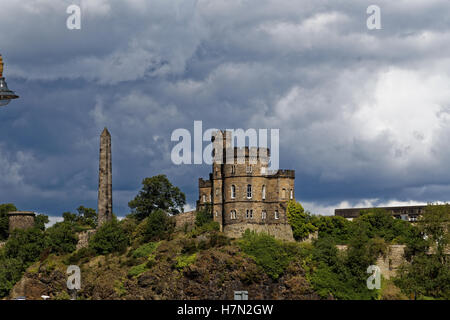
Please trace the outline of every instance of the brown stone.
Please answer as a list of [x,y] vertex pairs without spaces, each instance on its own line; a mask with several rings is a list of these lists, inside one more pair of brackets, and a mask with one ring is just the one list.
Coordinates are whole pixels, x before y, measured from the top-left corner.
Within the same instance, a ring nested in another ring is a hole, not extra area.
[[8,213],[9,225],[9,234],[10,232],[11,234],[14,229],[26,229],[34,227],[35,223],[35,213],[30,211],[14,211]]
[[100,139],[100,148],[99,171],[99,178],[98,201],[98,228],[104,223],[112,219],[112,171],[111,148],[111,136],[106,127],[102,133]]
[[[295,170],[279,170],[271,174],[267,174],[270,152],[268,148],[232,148],[230,142],[231,136],[228,131],[215,132],[213,139],[214,147],[214,159],[209,180],[199,179],[199,199],[197,203],[197,211],[207,204],[211,204],[215,222],[219,222],[222,231],[228,236],[235,238],[239,238],[246,229],[269,233],[277,238],[287,240],[293,240],[292,230],[287,220],[286,212],[287,202],[294,199],[294,190]],[[232,156],[232,162],[227,164],[227,154]],[[251,186],[251,198],[247,192],[248,186]],[[251,210],[251,214],[247,215],[247,210]],[[218,139],[223,138],[222,144]],[[219,151],[222,146],[223,150]]]

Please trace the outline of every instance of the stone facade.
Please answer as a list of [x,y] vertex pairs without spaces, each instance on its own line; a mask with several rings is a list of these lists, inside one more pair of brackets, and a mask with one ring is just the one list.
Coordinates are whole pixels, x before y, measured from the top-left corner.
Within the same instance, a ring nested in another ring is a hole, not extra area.
[[111,136],[106,127],[102,133],[100,139],[99,175],[98,203],[98,228],[104,223],[112,219],[112,171],[111,148]]
[[[380,269],[381,274],[384,278],[389,279],[396,275],[397,270],[404,261],[405,263],[404,255],[405,245],[390,245],[385,255],[380,255],[377,259],[376,264]],[[349,247],[346,245],[336,245],[337,249],[341,251],[345,251]]]
[[220,225],[222,231],[228,236],[238,238],[247,229],[266,232],[280,239],[293,240],[292,230],[287,220],[286,212],[287,202],[294,199],[294,190],[295,170],[280,170],[270,173],[268,167],[270,152],[269,148],[239,148],[231,146],[231,134],[227,131],[220,131],[213,134],[214,158],[211,173],[208,180],[199,179],[199,199],[197,203],[197,211],[207,205],[211,205],[214,218]]
[[186,212],[176,215],[175,216],[176,225],[176,229],[180,229],[184,227],[185,224],[192,225],[195,223],[195,211],[188,211],[190,212]]
[[78,238],[78,242],[76,248],[76,250],[80,250],[79,249],[88,247],[89,241],[96,232],[96,230],[86,230],[88,231],[81,232],[77,234]]
[[10,212],[8,213],[9,225],[9,234],[10,232],[11,234],[14,229],[26,229],[34,227],[35,223],[35,213],[30,211],[13,211],[15,212]]

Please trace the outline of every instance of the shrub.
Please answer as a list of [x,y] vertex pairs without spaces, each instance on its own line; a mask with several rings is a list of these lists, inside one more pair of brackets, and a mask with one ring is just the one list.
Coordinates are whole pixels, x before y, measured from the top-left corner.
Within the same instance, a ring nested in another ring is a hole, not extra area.
[[194,253],[190,255],[182,255],[178,257],[177,258],[176,268],[180,270],[181,270],[191,265],[195,262],[197,257],[197,253]]
[[195,238],[196,237],[202,234],[209,232],[215,232],[220,230],[220,225],[218,222],[212,221],[210,222],[205,224],[200,227],[196,227],[190,232],[190,236]]
[[138,277],[138,276],[146,271],[147,271],[147,263],[144,263],[133,267],[129,270],[128,275],[130,277]]
[[27,268],[30,264],[38,259],[40,255],[44,248],[44,241],[43,232],[37,228],[31,228],[26,230],[18,229],[14,230],[10,237],[5,246],[5,253],[6,257],[11,258],[16,258],[22,261],[24,265],[24,268]]
[[282,274],[292,259],[292,256],[288,254],[287,246],[282,242],[267,234],[254,232],[247,229],[244,233],[242,238],[239,243],[242,250],[248,255],[254,259],[257,265],[261,266],[264,270],[271,278],[276,279]]
[[57,223],[53,226],[46,230],[45,244],[47,248],[49,248],[51,252],[61,254],[66,254],[75,251],[78,240],[72,227],[68,224],[63,222],[64,223]]
[[9,212],[13,211],[17,211],[17,208],[12,204],[1,204],[0,207],[0,241],[7,239],[9,234],[9,220],[7,214]]
[[22,277],[23,269],[22,261],[18,259],[10,258],[6,259],[0,259],[0,297],[3,297],[9,294],[9,293],[12,288],[20,279]]
[[96,251],[97,254],[106,254],[115,252],[124,253],[129,243],[129,239],[126,231],[121,228],[116,219],[114,219],[106,223],[101,226],[97,231],[89,243],[89,247]]
[[195,224],[198,227],[200,227],[212,221],[213,219],[213,217],[211,207],[212,206],[208,205],[203,209],[201,210],[196,213]]
[[148,257],[155,251],[159,244],[159,242],[151,242],[141,246],[132,252],[131,256],[134,258],[137,258]]
[[173,218],[168,216],[164,211],[160,210],[155,210],[157,211],[152,212],[148,218],[143,236],[145,242],[152,241],[157,241],[162,240],[169,239],[174,231],[175,227],[175,222]]
[[79,262],[81,260],[86,260],[95,256],[96,252],[93,248],[87,247],[86,248],[82,248],[77,251],[72,253],[66,260],[65,263],[68,265],[75,264]]
[[300,203],[293,201],[289,201],[287,207],[287,215],[288,221],[292,228],[294,238],[297,240],[301,240],[307,237],[311,233],[316,231],[318,229],[313,224],[313,218],[307,211],[306,213]]

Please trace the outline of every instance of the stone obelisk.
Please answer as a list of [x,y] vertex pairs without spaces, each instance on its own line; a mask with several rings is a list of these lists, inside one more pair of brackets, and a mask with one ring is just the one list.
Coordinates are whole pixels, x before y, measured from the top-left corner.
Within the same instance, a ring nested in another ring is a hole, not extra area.
[[99,169],[99,178],[98,201],[98,228],[104,223],[112,219],[112,172],[111,149],[111,136],[109,132],[106,127],[105,127],[100,137],[100,146]]

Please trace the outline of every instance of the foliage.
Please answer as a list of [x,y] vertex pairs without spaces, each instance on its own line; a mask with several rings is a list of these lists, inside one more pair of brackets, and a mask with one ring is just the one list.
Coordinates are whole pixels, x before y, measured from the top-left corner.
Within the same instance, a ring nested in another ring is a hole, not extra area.
[[148,217],[143,236],[145,242],[154,241],[158,241],[162,240],[169,239],[175,229],[175,222],[173,217],[169,217],[163,210],[157,210],[153,212]]
[[78,240],[73,228],[71,225],[65,222],[57,223],[51,227],[46,230],[45,244],[46,248],[49,248],[51,253],[66,254],[75,251]]
[[8,238],[9,234],[9,222],[8,218],[7,213],[13,211],[17,211],[17,209],[14,204],[1,204],[0,207],[0,241],[5,240]]
[[81,231],[87,229],[92,229],[97,227],[98,220],[98,216],[95,209],[89,208],[82,206],[77,208],[77,213],[65,212],[63,214],[64,222],[72,224],[76,227],[76,231]]
[[115,252],[124,253],[129,243],[129,238],[126,231],[121,227],[116,219],[110,221],[105,223],[100,227],[92,238],[89,243],[89,247],[95,250],[99,254],[105,255],[106,254]]
[[160,243],[158,242],[151,242],[143,245],[133,251],[132,256],[133,257],[135,258],[148,257],[154,252]]
[[198,227],[200,227],[212,221],[213,220],[212,209],[210,205],[206,205],[202,210],[200,210],[196,213],[195,224]]
[[[361,216],[354,220],[354,228],[365,228],[367,236],[370,238],[378,237],[383,239],[388,242],[403,243],[407,242],[411,235],[413,227],[410,222],[393,218],[392,214],[383,209],[373,208],[362,212]],[[361,224],[364,226],[357,226]]]
[[316,226],[318,229],[318,238],[332,238],[335,242],[339,244],[343,244],[347,243],[351,235],[351,229],[352,222],[340,216],[319,216],[316,221]]
[[219,231],[220,229],[220,225],[219,223],[214,221],[209,221],[211,222],[206,223],[199,227],[196,227],[189,232],[189,235],[194,238],[202,234],[212,232]]
[[76,264],[80,262],[80,261],[85,262],[96,255],[96,251],[93,249],[89,247],[85,247],[78,250],[74,252],[66,258],[65,263],[68,265]]
[[31,263],[38,259],[40,255],[44,248],[44,239],[43,232],[37,228],[31,228],[26,230],[19,229],[15,229],[11,235],[5,246],[5,254],[7,258],[15,258],[21,260],[24,265],[24,268],[28,267]]
[[128,275],[130,277],[136,277],[148,270],[147,265],[147,263],[144,263],[133,267],[129,270]]
[[23,268],[22,262],[20,259],[12,258],[7,259],[3,258],[4,259],[0,259],[0,297],[4,297],[4,296],[8,295],[12,287],[19,281],[22,276]]
[[413,294],[420,299],[428,298],[439,299],[450,299],[450,262],[445,250],[449,248],[449,235],[448,230],[450,218],[450,205],[428,205],[418,222],[418,227],[419,233],[423,237],[417,237],[409,242],[407,249],[409,264],[403,264],[398,271],[394,283],[400,287],[404,293],[409,295]]
[[181,270],[195,263],[197,257],[197,253],[194,253],[190,255],[182,255],[178,257],[177,258],[177,262],[175,267],[180,270]]
[[290,247],[281,241],[275,239],[274,237],[264,233],[257,233],[247,229],[244,233],[242,238],[239,242],[239,244],[244,253],[245,253],[254,259],[257,264],[263,268],[267,275],[268,275],[274,279],[278,279],[290,262],[293,257],[290,253]]
[[297,240],[302,240],[308,237],[308,235],[316,231],[317,231],[317,227],[313,225],[314,218],[312,217],[310,213],[306,212],[305,211],[300,203],[293,201],[289,201],[287,205],[287,218],[290,225],[291,225],[294,237]]
[[133,210],[133,214],[138,220],[142,220],[158,210],[168,212],[173,215],[182,212],[186,201],[185,195],[179,188],[172,185],[165,175],[158,175],[150,178],[146,178],[142,181],[143,186],[141,190],[133,200],[129,202],[129,207]]
[[35,227],[43,231],[45,230],[45,224],[49,223],[49,219],[47,215],[39,214],[35,217]]

